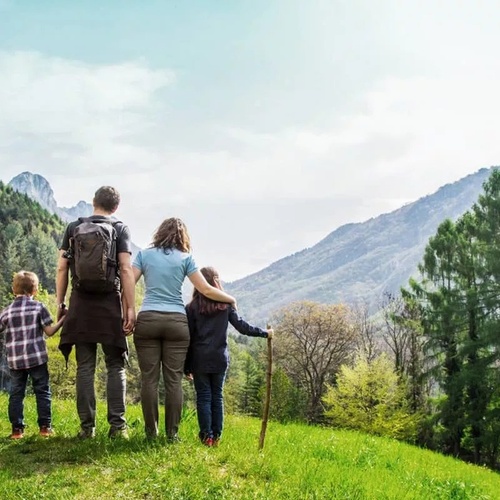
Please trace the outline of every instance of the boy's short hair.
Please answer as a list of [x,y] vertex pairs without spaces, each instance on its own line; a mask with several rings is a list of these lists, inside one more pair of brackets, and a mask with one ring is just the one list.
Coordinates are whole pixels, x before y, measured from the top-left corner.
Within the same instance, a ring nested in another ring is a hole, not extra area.
[[103,209],[108,212],[113,212],[118,208],[120,201],[120,195],[118,191],[114,188],[110,186],[101,186],[95,193],[93,200],[93,204],[94,208],[99,208]]
[[20,271],[14,275],[12,288],[15,295],[32,295],[38,288],[39,280],[36,274],[32,272],[26,271]]

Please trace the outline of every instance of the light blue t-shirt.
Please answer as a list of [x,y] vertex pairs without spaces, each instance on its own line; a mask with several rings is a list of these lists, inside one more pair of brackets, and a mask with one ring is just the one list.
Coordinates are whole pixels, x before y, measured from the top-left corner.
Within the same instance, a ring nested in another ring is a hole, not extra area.
[[146,289],[144,299],[140,311],[178,312],[185,314],[185,308],[182,296],[182,285],[185,278],[198,270],[192,254],[182,252],[176,249],[165,250],[157,248],[150,248],[139,251],[132,265],[140,270],[144,277]]

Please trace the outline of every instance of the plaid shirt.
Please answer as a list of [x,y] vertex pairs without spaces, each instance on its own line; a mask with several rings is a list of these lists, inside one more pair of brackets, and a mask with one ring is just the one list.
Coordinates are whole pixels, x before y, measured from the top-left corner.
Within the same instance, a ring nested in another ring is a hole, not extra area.
[[52,319],[48,310],[42,303],[35,300],[30,296],[19,296],[0,313],[0,333],[5,334],[5,346],[9,368],[16,370],[32,368],[48,362],[48,355],[44,336],[43,327],[52,324]]

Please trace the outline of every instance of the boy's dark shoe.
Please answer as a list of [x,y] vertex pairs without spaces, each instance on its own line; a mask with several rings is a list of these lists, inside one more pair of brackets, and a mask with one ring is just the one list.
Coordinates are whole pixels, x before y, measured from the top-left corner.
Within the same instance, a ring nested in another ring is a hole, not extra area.
[[54,433],[53,429],[49,426],[40,426],[40,428],[39,435],[42,437],[50,437],[54,435]]
[[95,438],[95,429],[93,428],[88,429],[82,428],[77,435],[78,438],[81,439],[90,439]]
[[24,436],[24,432],[22,428],[13,428],[12,431],[10,438],[15,440],[20,439],[22,439]]

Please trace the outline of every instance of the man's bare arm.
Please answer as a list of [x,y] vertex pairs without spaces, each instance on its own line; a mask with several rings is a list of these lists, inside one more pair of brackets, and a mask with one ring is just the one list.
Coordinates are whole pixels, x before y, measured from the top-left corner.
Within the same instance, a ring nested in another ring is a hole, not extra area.
[[122,300],[124,317],[123,320],[123,330],[127,333],[132,331],[135,325],[136,316],[135,309],[135,280],[132,267],[130,254],[126,252],[122,252],[118,254],[118,258],[120,269],[120,276],[122,287]]
[[56,298],[58,306],[57,319],[59,321],[64,314],[63,308],[62,310],[61,306],[64,303],[69,281],[69,263],[68,259],[64,257],[65,250],[60,250],[57,266],[56,283]]

